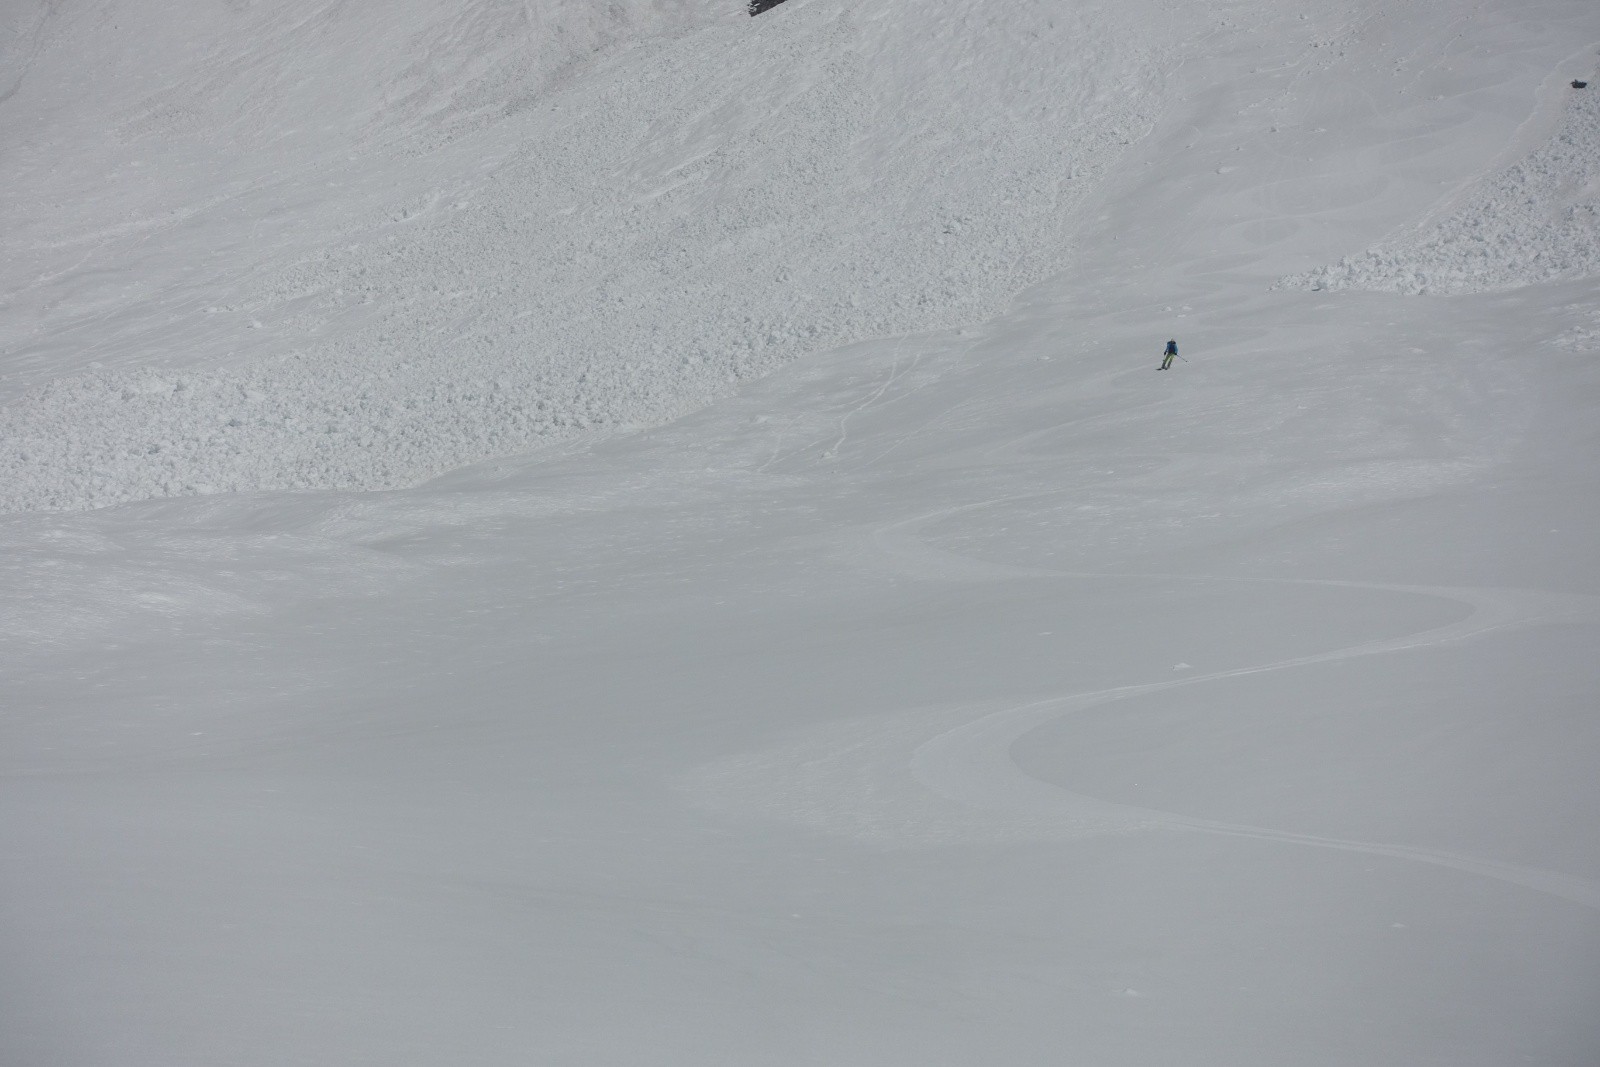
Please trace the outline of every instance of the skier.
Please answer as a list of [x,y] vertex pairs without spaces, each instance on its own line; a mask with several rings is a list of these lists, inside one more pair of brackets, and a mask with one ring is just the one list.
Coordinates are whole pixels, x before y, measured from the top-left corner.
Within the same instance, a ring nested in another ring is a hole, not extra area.
[[1173,339],[1168,341],[1165,348],[1163,356],[1163,361],[1158,369],[1164,370],[1170,368],[1174,358],[1178,356],[1177,342]]

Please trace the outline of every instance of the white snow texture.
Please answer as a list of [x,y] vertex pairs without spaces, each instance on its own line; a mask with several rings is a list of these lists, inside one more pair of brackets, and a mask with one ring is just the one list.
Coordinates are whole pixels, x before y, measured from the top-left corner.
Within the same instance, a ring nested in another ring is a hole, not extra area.
[[8,0],[0,26],[0,1067],[1591,1067],[1600,1062],[1600,463],[1600,3],[1570,0],[789,0],[754,18],[736,0]]
[[1510,289],[1552,280],[1574,280],[1600,276],[1600,91],[1574,90],[1554,136],[1532,153],[1469,188],[1465,201],[1443,218],[1364,253],[1285,279],[1285,285],[1328,290],[1360,289],[1415,294],[1458,294]]
[[[134,67],[78,87],[80,48],[147,16],[132,3],[40,7],[37,25],[10,29],[26,65],[0,119],[6,142],[23,146],[3,162],[12,306],[0,356],[16,373],[0,417],[0,510],[76,509],[159,496],[260,489],[394,488],[476,460],[522,452],[577,433],[660,424],[796,357],[859,339],[979,321],[1065,262],[1073,205],[1147,124],[1162,62],[1151,28],[1127,18],[1094,29],[1096,47],[1077,53],[1087,14],[1035,5],[1005,16],[955,0],[925,3],[907,20],[889,3],[801,5],[752,21],[735,0],[413,4],[380,14],[315,0],[211,7],[197,26],[173,8],[166,32],[193,43],[162,60],[159,91]],[[62,190],[55,110],[69,85],[79,93],[74,167],[84,187]],[[115,333],[112,350],[59,351],[96,322]],[[29,373],[66,362],[76,374]],[[300,80],[316,54],[313,93]]]

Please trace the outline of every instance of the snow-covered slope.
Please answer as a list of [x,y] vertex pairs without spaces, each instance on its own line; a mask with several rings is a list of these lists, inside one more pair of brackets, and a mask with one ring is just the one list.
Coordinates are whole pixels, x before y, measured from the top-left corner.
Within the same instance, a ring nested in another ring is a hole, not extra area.
[[1600,274],[1600,91],[1571,93],[1569,105],[1561,109],[1557,130],[1538,147],[1465,192],[1461,206],[1451,206],[1445,217],[1418,227],[1388,247],[1341,259],[1337,265],[1321,267],[1292,279],[1292,283],[1323,289],[1365,288],[1406,293],[1467,293],[1512,288],[1557,279],[1589,278]]
[[[1067,259],[1074,205],[1147,125],[1174,42],[1168,27],[1133,13],[1036,4],[1002,16],[966,3],[806,5],[752,21],[735,0],[613,5],[467,3],[366,7],[306,1],[216,8],[192,25],[178,8],[152,27],[150,55],[124,35],[141,18],[116,6],[62,4],[15,37],[26,62],[0,124],[25,145],[3,175],[14,251],[1,365],[13,384],[0,415],[0,509],[57,509],[222,490],[402,486],[469,461],[520,452],[586,430],[661,423],[795,357],[858,339],[981,320]],[[106,66],[105,79],[82,80],[82,63]]]
[[[438,4],[219,4],[168,17],[110,3],[11,4],[0,24],[6,283],[0,678],[0,1062],[35,1065],[525,1064],[1593,1065],[1600,980],[1600,665],[1598,277],[1581,250],[1592,137],[1600,14],[1590,0],[946,4],[932,0],[791,0],[756,19],[710,3]],[[1168,336],[1185,362],[1154,370]]]

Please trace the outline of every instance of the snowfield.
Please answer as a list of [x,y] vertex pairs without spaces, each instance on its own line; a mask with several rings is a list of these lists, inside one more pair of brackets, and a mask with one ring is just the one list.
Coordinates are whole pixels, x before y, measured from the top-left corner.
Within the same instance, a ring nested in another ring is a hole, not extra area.
[[[1598,133],[1600,14],[1590,0],[856,2],[791,0],[752,20],[738,2],[214,0],[156,11],[121,0],[22,0],[0,18],[0,856],[0,1064],[110,1067],[593,1064],[1589,1067],[1600,1059],[1600,666]],[[1170,336],[1184,361],[1154,370]]]

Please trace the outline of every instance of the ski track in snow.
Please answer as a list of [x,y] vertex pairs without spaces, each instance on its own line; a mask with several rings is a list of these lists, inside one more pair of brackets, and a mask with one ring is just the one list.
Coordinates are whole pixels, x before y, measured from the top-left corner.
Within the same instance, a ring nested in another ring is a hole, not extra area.
[[[1600,884],[1554,871],[1423,847],[1322,836],[1187,816],[1182,813],[1122,804],[1067,790],[1027,774],[1010,755],[1019,739],[1056,719],[1127,698],[1305,666],[1452,645],[1494,633],[1558,623],[1600,620],[1600,597],[1519,589],[1420,586],[1377,582],[1064,571],[987,561],[936,548],[918,535],[923,527],[953,515],[1020,499],[1000,498],[948,508],[877,528],[868,536],[874,554],[908,577],[938,581],[1130,578],[1323,586],[1433,597],[1458,602],[1469,610],[1465,618],[1443,626],[1317,653],[1159,682],[1127,685],[1016,704],[923,709],[873,721],[830,725],[776,750],[749,754],[703,768],[681,784],[705,806],[797,821],[821,831],[900,845],[944,844],[1159,831],[1186,831],[1379,856],[1438,866],[1518,886],[1600,911]],[[933,722],[952,724],[929,739],[926,731]]]
[[[1529,590],[1426,586],[1309,579],[1262,579],[1177,575],[1116,575],[1211,582],[1241,581],[1333,586],[1455,599],[1470,609],[1468,616],[1454,623],[1408,635],[1273,662],[1161,682],[1116,687],[1009,707],[946,731],[918,746],[911,759],[914,776],[935,793],[982,809],[1063,818],[1077,825],[1124,823],[1124,829],[1171,829],[1250,838],[1402,859],[1441,866],[1513,884],[1600,910],[1600,884],[1536,868],[1418,847],[1342,839],[1190,817],[1178,813],[1117,804],[1065,790],[1026,774],[1011,757],[1012,746],[1027,733],[1057,718],[1130,697],[1228,679],[1368,656],[1450,645],[1493,633],[1558,622],[1600,618],[1600,598]],[[876,547],[894,562],[908,561],[919,574],[948,567],[947,577],[973,577],[975,563],[989,576],[1083,578],[1112,576],[985,563],[934,548],[916,536],[917,529],[952,512],[942,511],[879,529],[874,536]]]

